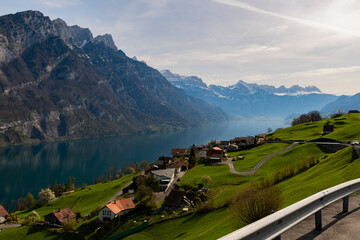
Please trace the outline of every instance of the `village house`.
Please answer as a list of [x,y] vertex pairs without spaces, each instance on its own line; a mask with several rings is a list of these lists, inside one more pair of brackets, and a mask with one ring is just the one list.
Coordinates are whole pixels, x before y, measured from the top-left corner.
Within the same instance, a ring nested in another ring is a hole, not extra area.
[[324,125],[323,128],[322,135],[325,135],[333,132],[334,130],[334,125],[332,125],[328,123]]
[[172,161],[174,160],[170,157],[161,156],[163,157],[159,157],[157,161],[154,162],[154,165],[156,165],[161,169],[165,169],[167,164],[169,164],[170,161]]
[[239,146],[245,147],[253,145],[256,143],[255,138],[256,137],[251,136],[247,136],[249,137],[237,137],[230,141],[233,143],[237,144]]
[[357,110],[349,110],[348,114],[349,112],[349,114],[352,113],[359,113],[359,111]]
[[206,147],[202,148],[199,152],[198,150],[195,154],[195,158],[196,157],[200,159],[204,159],[206,158],[207,150],[208,152],[209,148],[204,148]]
[[109,221],[117,216],[121,215],[129,211],[130,210],[135,208],[135,206],[131,198],[128,198],[126,199],[115,200],[115,201],[109,203],[99,211],[99,220],[102,221]]
[[191,201],[186,197],[186,192],[173,189],[170,193],[165,199],[163,206],[164,209],[167,210],[175,210],[179,208],[185,207],[191,205]]
[[188,167],[189,166],[185,163],[181,161],[178,160],[172,163],[167,166],[167,169],[175,169],[175,172],[178,173],[182,171],[187,171]]
[[183,149],[173,148],[171,151],[172,156],[175,157],[184,157],[187,151],[187,149]]
[[207,151],[207,155],[206,155],[208,162],[212,163],[221,162],[224,155],[224,150],[218,147],[212,147]]
[[0,223],[1,223],[5,222],[6,218],[7,214],[8,216],[9,214],[1,204],[0,207]]
[[226,150],[230,143],[230,141],[220,141],[219,148],[220,148],[224,150]]
[[53,212],[44,216],[44,222],[45,224],[54,226],[58,227],[62,227],[66,222],[70,221],[74,221],[76,220],[76,216],[73,211],[69,208],[65,208],[57,211],[53,211]]
[[173,169],[164,169],[162,170],[155,170],[150,172],[153,177],[159,181],[161,190],[166,191],[167,189],[173,181],[174,179],[175,174],[175,170]]
[[238,146],[235,144],[230,144],[227,148],[227,152],[233,152],[238,150]]
[[260,134],[256,136],[256,144],[261,144],[265,142],[265,138],[267,134]]

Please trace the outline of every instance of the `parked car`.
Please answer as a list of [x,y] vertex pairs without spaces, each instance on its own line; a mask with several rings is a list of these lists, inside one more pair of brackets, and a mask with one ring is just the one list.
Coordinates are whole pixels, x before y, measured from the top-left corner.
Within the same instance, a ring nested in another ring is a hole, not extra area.
[[345,142],[347,143],[345,144],[351,144],[351,141],[349,140]]
[[354,140],[350,143],[353,145],[359,145],[359,142],[355,140]]

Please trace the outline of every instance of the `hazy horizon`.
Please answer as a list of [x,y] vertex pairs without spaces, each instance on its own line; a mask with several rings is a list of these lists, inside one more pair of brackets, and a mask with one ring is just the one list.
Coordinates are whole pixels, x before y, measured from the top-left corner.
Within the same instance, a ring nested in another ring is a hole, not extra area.
[[78,25],[91,30],[95,36],[107,33],[112,35],[117,46],[130,57],[134,56],[159,70],[168,69],[174,73],[187,76],[199,76],[205,83],[226,86],[234,84],[240,80],[250,83],[264,84],[289,87],[293,85],[307,86],[314,85],[325,93],[353,95],[359,92],[360,86],[358,78],[360,71],[360,64],[357,60],[360,50],[357,40],[360,36],[360,27],[357,23],[360,17],[360,3],[352,0],[311,1],[307,0],[301,2],[293,0],[284,2],[277,0],[268,1],[260,0],[247,1],[223,0],[191,1],[156,0],[152,1],[140,0],[101,1],[67,0],[62,1],[48,0],[15,0],[3,2],[0,15],[4,15],[27,10],[38,10],[52,19],[61,18],[70,25]]

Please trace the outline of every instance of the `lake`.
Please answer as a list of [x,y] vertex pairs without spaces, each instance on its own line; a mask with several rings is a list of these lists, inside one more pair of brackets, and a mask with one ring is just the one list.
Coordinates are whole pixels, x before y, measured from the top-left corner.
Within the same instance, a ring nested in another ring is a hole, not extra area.
[[43,143],[35,145],[23,145],[0,148],[0,204],[14,207],[17,199],[25,196],[29,191],[36,197],[41,188],[45,188],[50,184],[59,183],[67,183],[70,175],[76,178],[76,186],[85,183],[92,184],[95,177],[101,176],[103,172],[113,166],[123,169],[131,162],[146,160],[150,163],[155,161],[160,155],[170,156],[171,148],[186,148],[193,144],[205,144],[212,140],[227,140],[241,136],[248,136],[266,132],[270,126],[273,130],[282,127],[286,127],[282,120],[242,120],[244,121],[229,122],[221,124],[211,125],[195,129],[189,129],[172,133],[152,135],[136,135],[77,140],[62,142]]

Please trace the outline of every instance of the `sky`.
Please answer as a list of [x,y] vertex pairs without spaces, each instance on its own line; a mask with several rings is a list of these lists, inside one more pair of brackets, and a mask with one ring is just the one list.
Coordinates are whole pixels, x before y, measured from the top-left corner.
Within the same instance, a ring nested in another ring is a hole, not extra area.
[[192,75],[201,77],[205,83],[227,86],[234,84],[239,80],[251,83],[291,86],[295,84],[302,86],[315,85],[325,93],[353,95],[360,92],[360,1],[353,0],[193,0],[19,0],[0,0],[1,6],[0,15],[29,10],[38,10],[52,19],[61,18],[69,25],[76,25],[89,28],[94,36],[109,33],[113,36],[116,45],[130,57],[136,56],[138,60],[143,60],[150,66],[159,70],[168,69],[175,73],[188,76]]

